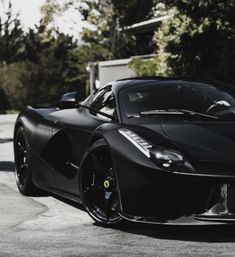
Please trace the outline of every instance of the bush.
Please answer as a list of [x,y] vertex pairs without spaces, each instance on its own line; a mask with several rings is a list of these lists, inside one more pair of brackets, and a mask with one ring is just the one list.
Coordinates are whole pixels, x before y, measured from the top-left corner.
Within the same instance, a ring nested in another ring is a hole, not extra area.
[[10,104],[8,100],[7,95],[6,95],[4,90],[0,87],[0,113],[5,113],[6,111],[6,110],[10,109]]

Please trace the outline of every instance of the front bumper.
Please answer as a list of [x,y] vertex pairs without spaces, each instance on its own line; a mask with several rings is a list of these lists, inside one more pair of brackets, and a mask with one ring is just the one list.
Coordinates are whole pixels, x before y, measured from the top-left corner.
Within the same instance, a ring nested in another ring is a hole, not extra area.
[[128,220],[141,223],[172,225],[216,225],[235,224],[235,220],[234,203],[235,203],[234,192],[235,186],[230,184],[222,184],[220,185],[214,185],[205,207],[205,211],[201,213],[188,215],[184,215],[183,213],[177,217],[172,218],[169,214],[164,217],[160,217],[156,216],[153,217],[149,216],[134,216],[121,213],[120,214],[122,217]]
[[127,160],[118,162],[119,167],[115,167],[117,174],[119,186],[119,193],[121,202],[120,213],[124,218],[138,222],[162,224],[189,224],[193,225],[216,224],[235,223],[235,177],[217,176],[201,174],[196,174],[176,173],[159,170],[155,167],[154,168]]

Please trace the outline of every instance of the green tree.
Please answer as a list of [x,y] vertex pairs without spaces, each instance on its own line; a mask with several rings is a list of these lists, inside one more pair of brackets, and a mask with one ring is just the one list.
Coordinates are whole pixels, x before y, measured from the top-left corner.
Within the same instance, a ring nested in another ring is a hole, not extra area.
[[82,0],[83,4],[80,8],[80,11],[84,19],[91,24],[91,28],[89,27],[84,28],[81,35],[84,42],[94,45],[95,44],[99,45],[110,52],[110,57],[115,58],[120,57],[121,46],[120,45],[120,26],[118,18],[118,15],[114,6],[111,2],[106,0],[102,1],[100,0],[96,1],[88,0]]
[[142,3],[140,5],[140,2],[136,0],[125,1],[123,0],[113,0],[111,1],[117,11],[115,12],[117,12],[121,27],[124,27],[130,25],[150,19],[154,16],[155,12],[155,8],[156,2],[155,0],[146,0]]
[[27,57],[25,73],[24,73],[22,78],[26,83],[28,80],[28,92],[27,94],[28,102],[33,105],[39,104],[43,105],[48,104],[57,104],[59,97],[65,92],[77,90],[77,91],[82,90],[81,86],[81,82],[77,76],[78,71],[76,65],[78,61],[75,57],[74,52],[77,48],[76,42],[69,36],[52,29],[49,29],[41,22],[36,31],[32,30],[31,29],[25,38],[25,45]]
[[2,10],[0,17],[0,111],[2,112],[7,109],[9,109],[17,105],[18,101],[17,97],[22,91],[18,90],[17,92],[16,88],[19,88],[19,80],[17,79],[19,75],[19,69],[21,61],[24,59],[24,35],[22,27],[17,15],[13,15],[11,2],[6,3],[6,2],[1,1],[0,5]]
[[[156,39],[158,43],[158,47],[161,44],[158,38],[161,33],[163,40],[166,40],[165,51],[169,53],[168,63],[174,75],[178,75],[182,74],[209,77],[222,80],[228,82],[235,82],[235,76],[233,71],[235,67],[235,63],[234,59],[235,55],[235,2],[227,0],[222,3],[219,1],[195,1],[195,3],[187,2],[187,1],[183,4],[179,4],[174,18],[163,24],[162,31],[163,32],[158,31],[156,34]],[[175,5],[179,3],[179,1],[175,1]]]
[[[212,1],[208,1],[197,0],[193,1],[165,0],[164,2],[167,9],[171,9],[174,13],[174,17],[163,22],[161,27],[155,33],[156,52],[157,56],[154,61],[157,65],[155,75],[177,75],[200,76],[222,80],[230,83],[235,82],[235,73],[234,75],[235,62],[235,2],[231,0],[226,0],[222,2],[218,0]],[[146,66],[152,66],[153,61],[143,64]],[[138,69],[141,74],[141,64]],[[164,68],[159,70],[160,66]],[[136,63],[133,61],[132,66]],[[158,60],[160,65],[158,65]]]
[[[54,16],[63,11],[56,5],[56,1],[50,0],[45,3],[42,7],[42,18],[40,22],[34,29],[30,29],[28,33],[24,33],[17,16],[13,16],[12,12],[11,3],[9,5],[4,16],[0,20],[0,85],[9,100],[9,104],[7,108],[14,108],[18,109],[25,105],[56,105],[60,96],[64,93],[70,91],[80,91],[82,96],[84,95],[84,90],[81,84],[81,81],[78,76],[79,69],[77,67],[78,59],[75,53],[78,49],[76,41],[71,37],[60,32],[52,26]],[[5,95],[2,92],[1,96]],[[3,104],[3,99],[0,100]],[[4,104],[5,108],[8,105]]]
[[13,15],[11,2],[10,1],[8,7],[6,10],[3,16],[1,17],[0,15],[0,62],[8,63],[12,63],[17,61],[22,60],[23,56],[22,55],[24,51],[24,47],[23,43],[24,35],[21,23],[20,22],[17,15]]
[[80,11],[85,21],[87,21],[93,26],[84,28],[82,34],[82,38],[84,42],[89,43],[97,44],[110,51],[110,55],[112,59],[119,58],[126,58],[138,54],[138,49],[144,50],[147,46],[145,41],[141,42],[133,35],[125,31],[126,26],[142,21],[153,16],[154,0],[148,0],[141,6],[137,0],[128,1],[128,4],[126,1],[108,0],[99,0],[95,1],[91,0],[82,0],[82,3],[80,7]]
[[[23,62],[17,62],[6,65],[2,64],[0,66],[0,86],[4,92],[1,97],[1,102],[6,102],[9,104],[4,104],[4,109],[2,104],[3,111],[4,110],[11,109],[21,109],[24,105],[28,105],[26,97],[27,90],[27,86],[28,80],[26,84],[24,84],[22,80],[22,75],[25,71],[26,67],[25,62],[21,61]],[[5,95],[6,99],[2,99]]]

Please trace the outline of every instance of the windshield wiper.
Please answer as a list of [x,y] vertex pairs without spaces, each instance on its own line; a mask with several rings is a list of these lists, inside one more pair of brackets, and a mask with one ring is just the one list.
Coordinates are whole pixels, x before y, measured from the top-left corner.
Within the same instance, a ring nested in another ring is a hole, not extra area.
[[210,119],[219,119],[219,118],[215,116],[202,113],[189,110],[183,109],[175,109],[179,111],[180,111],[185,114],[192,116],[209,118]]
[[152,110],[140,112],[139,114],[128,114],[127,116],[128,118],[132,118],[136,117],[137,118],[141,116],[158,115],[185,115],[193,117],[202,117],[212,119],[218,119],[218,117],[210,115],[209,115],[202,113],[189,110],[183,109],[166,109],[164,110]]
[[178,115],[182,114],[183,115],[184,113],[180,111],[173,109],[175,110],[153,110],[143,111],[139,113],[133,114],[127,114],[127,117],[130,118],[140,118],[140,116],[157,115],[174,115],[174,114]]

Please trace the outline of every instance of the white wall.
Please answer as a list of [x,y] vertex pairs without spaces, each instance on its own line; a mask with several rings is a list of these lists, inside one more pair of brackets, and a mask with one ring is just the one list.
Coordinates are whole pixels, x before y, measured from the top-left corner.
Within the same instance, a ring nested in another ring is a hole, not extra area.
[[99,77],[100,85],[102,86],[107,83],[112,81],[125,78],[132,77],[134,76],[134,72],[128,67],[128,62],[132,59],[122,59],[120,60],[116,60],[99,62],[98,65],[99,73]]

